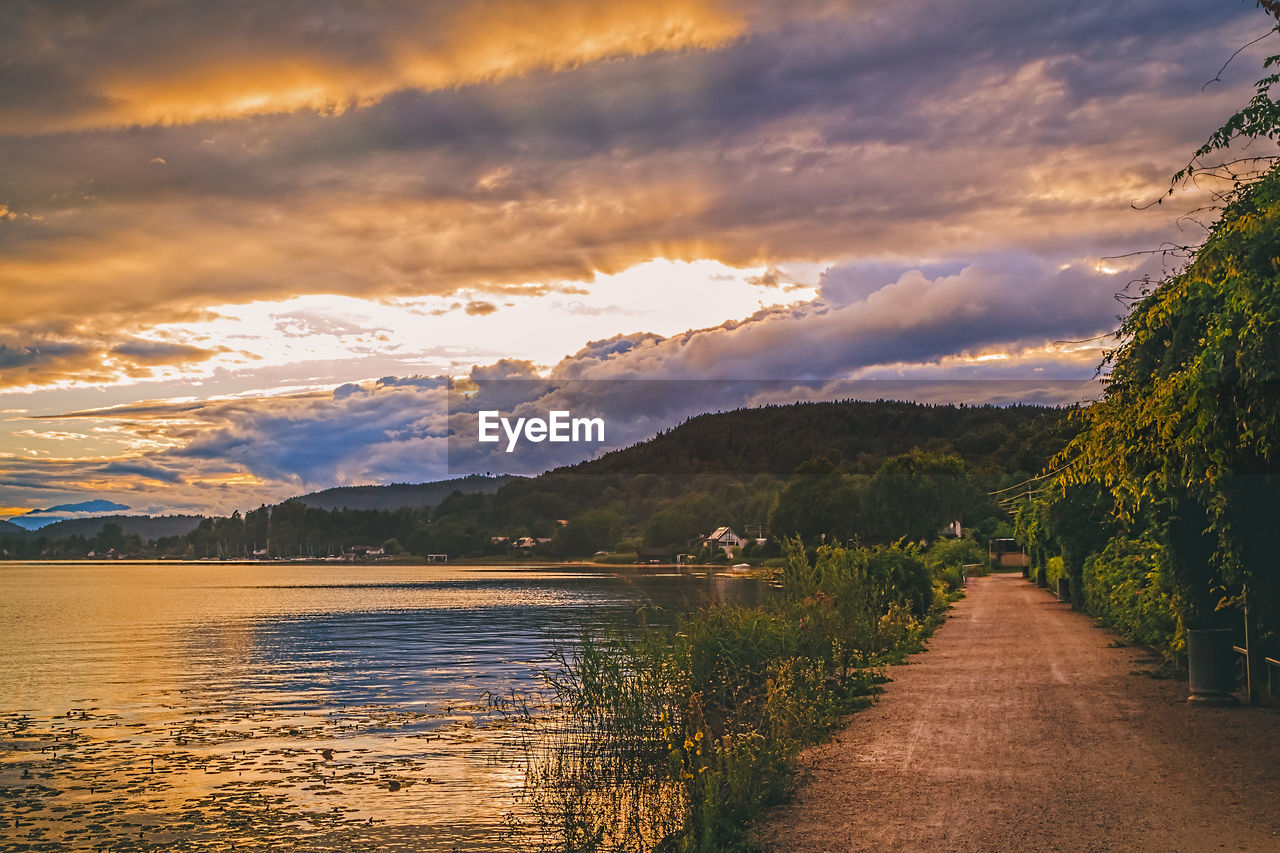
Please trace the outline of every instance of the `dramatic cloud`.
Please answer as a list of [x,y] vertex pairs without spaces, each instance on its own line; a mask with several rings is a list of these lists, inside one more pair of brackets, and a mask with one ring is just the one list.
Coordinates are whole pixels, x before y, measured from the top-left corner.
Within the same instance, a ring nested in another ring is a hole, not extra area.
[[[1249,47],[1203,92],[1224,61],[1269,24],[1252,4],[1183,0],[1030,4],[1020,0],[866,2],[721,0],[600,3],[575,0],[273,4],[114,1],[7,4],[0,15],[0,392],[22,400],[0,400],[0,503],[19,506],[94,493],[136,506],[228,509],[332,484],[430,479],[451,472],[516,469],[447,438],[473,429],[477,406],[533,414],[554,406],[606,411],[619,423],[608,442],[633,442],[703,409],[860,394],[935,400],[1066,401],[1085,398],[1104,335],[1115,327],[1129,280],[1162,272],[1159,260],[1105,260],[1170,243],[1196,244],[1202,231],[1179,215],[1205,198],[1194,191],[1140,213],[1130,203],[1157,198],[1192,149],[1248,96],[1266,45]],[[533,471],[582,453],[547,445],[518,463]],[[466,380],[381,379],[377,375],[463,374]]]
[[117,382],[122,375],[138,379],[161,376],[164,368],[177,368],[202,362],[224,352],[224,348],[207,349],[186,344],[130,338],[98,339],[73,336],[67,337],[44,335],[15,335],[10,342],[4,342],[4,333],[0,328],[0,387]]
[[[304,16],[233,4],[89,4],[58,15],[43,3],[14,7],[9,71],[14,104],[78,126],[117,111],[142,128],[55,134],[30,115],[0,140],[0,169],[11,219],[0,222],[0,268],[10,322],[77,322],[96,335],[199,315],[207,306],[319,293],[386,298],[458,293],[549,293],[654,259],[717,259],[740,267],[873,256],[908,262],[1016,249],[1071,258],[1151,248],[1169,237],[1175,209],[1136,214],[1128,203],[1160,194],[1169,175],[1215,122],[1242,100],[1246,75],[1199,92],[1223,59],[1264,24],[1252,10],[1186,0],[1041,8],[1018,2],[797,4],[785,14],[768,5],[565,3],[391,4],[353,19],[337,5]],[[278,112],[318,67],[355,90],[379,79],[343,113]],[[416,44],[465,76],[429,86],[388,68],[418,67],[390,44]],[[218,119],[180,127],[153,124],[206,110]],[[284,89],[263,94],[252,82],[279,80]]]
[[[79,422],[110,424],[136,438],[144,452],[76,465],[60,459],[0,459],[0,491],[18,498],[24,477],[120,496],[165,487],[179,509],[218,500],[228,510],[269,493],[275,499],[310,489],[369,482],[419,481],[472,473],[534,473],[641,441],[700,412],[791,401],[858,397],[910,399],[928,402],[1072,403],[1093,397],[1100,346],[1054,341],[1059,333],[1095,338],[1113,326],[1119,277],[1078,265],[1053,268],[1029,255],[994,256],[941,273],[889,267],[833,267],[823,275],[823,299],[786,310],[766,310],[751,318],[668,338],[638,333],[590,343],[542,376],[531,362],[509,359],[473,368],[466,380],[386,377],[374,383],[346,384],[328,392],[224,400],[142,403],[62,414],[56,418],[74,439]],[[495,410],[513,418],[547,417],[553,409],[606,420],[605,441],[586,444],[524,443],[518,453],[478,441],[478,411]],[[1071,292],[1070,308],[1053,296]]]
[[557,71],[608,58],[718,46],[740,34],[742,22],[718,3],[668,0],[603,4],[581,0],[491,0],[477,3],[393,2],[355,8],[339,2],[309,3],[305,9],[248,2],[103,2],[54,4],[18,1],[6,7],[3,46],[8,61],[0,85],[0,132],[28,134],[106,127],[187,123],[303,109],[331,114],[374,103],[401,89],[435,90],[504,79],[539,69]]
[[930,277],[926,271],[884,265],[873,271],[862,265],[832,268],[823,275],[822,299],[810,304],[763,311],[749,319],[666,339],[634,335],[592,345],[554,367],[552,377],[595,380],[616,379],[730,377],[744,379],[790,379],[857,378],[868,368],[890,364],[935,363],[944,358],[967,355],[976,358],[992,348],[1004,352],[1040,347],[1055,340],[1092,338],[1114,327],[1122,306],[1116,295],[1140,269],[1118,279],[1089,266],[1071,264],[1055,267],[1032,255],[991,256]]

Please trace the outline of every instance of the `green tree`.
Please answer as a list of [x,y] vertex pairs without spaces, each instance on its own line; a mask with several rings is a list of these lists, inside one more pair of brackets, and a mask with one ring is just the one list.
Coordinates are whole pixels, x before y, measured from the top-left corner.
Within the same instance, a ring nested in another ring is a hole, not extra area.
[[776,536],[785,537],[798,535],[807,542],[815,542],[825,535],[833,544],[861,534],[865,535],[865,530],[860,530],[860,500],[852,482],[844,476],[832,461],[825,457],[817,457],[802,464],[778,497],[777,504],[770,519],[770,528]]
[[1205,242],[1183,272],[1168,278],[1136,304],[1119,331],[1119,346],[1107,356],[1111,370],[1104,400],[1083,411],[1084,428],[1063,453],[1065,486],[1095,484],[1107,489],[1121,518],[1134,522],[1144,511],[1165,534],[1192,619],[1234,605],[1250,605],[1275,628],[1279,588],[1272,558],[1275,519],[1280,516],[1280,461],[1275,450],[1280,439],[1280,174],[1273,169],[1260,181],[1239,188]]
[[618,513],[605,509],[593,509],[575,517],[557,531],[552,543],[552,550],[557,556],[568,557],[583,557],[592,555],[595,551],[608,548],[618,539],[622,520]]
[[875,528],[879,541],[890,541],[904,537],[912,541],[934,539],[945,524],[963,519],[968,509],[978,500],[978,493],[968,475],[963,461],[954,454],[927,453],[918,449],[885,459],[871,479],[867,501],[875,520]]
[[108,551],[121,548],[124,543],[124,536],[120,524],[113,522],[103,524],[98,534],[93,541],[93,548],[99,556],[105,555]]

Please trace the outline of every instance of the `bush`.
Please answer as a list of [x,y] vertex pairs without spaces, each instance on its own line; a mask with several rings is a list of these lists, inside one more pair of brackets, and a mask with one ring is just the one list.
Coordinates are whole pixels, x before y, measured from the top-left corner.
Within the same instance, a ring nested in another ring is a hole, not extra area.
[[779,597],[759,607],[713,606],[679,618],[673,626],[650,626],[633,635],[586,636],[574,657],[565,656],[549,682],[566,717],[548,724],[528,745],[527,795],[534,826],[523,827],[522,842],[535,835],[550,849],[712,851],[742,848],[749,821],[790,792],[793,760],[803,746],[824,736],[845,713],[864,706],[883,677],[883,665],[919,648],[940,603],[929,569],[914,550],[895,546],[873,549],[819,548],[811,561],[798,539],[787,544]]
[[[988,553],[973,539],[942,539],[935,542],[923,556],[933,578],[944,582],[948,591],[955,591],[963,588],[963,582],[966,570],[970,575],[984,575],[989,573]],[[966,565],[971,566],[968,570],[963,569]]]
[[1186,612],[1178,600],[1166,549],[1149,538],[1132,539],[1118,535],[1099,553],[1086,560],[1083,573],[1084,597],[1087,610],[1128,638],[1155,648],[1171,661],[1185,650],[1185,631],[1176,614]]

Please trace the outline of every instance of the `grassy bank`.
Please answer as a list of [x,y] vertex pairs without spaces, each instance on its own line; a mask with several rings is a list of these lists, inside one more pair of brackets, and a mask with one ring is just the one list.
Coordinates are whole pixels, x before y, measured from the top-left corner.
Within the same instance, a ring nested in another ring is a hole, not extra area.
[[788,543],[778,596],[758,608],[715,606],[629,634],[590,635],[547,676],[558,712],[528,740],[526,802],[514,829],[524,846],[547,850],[586,851],[622,850],[710,851],[747,849],[747,829],[764,808],[787,798],[794,781],[794,760],[801,748],[826,736],[844,714],[865,706],[884,678],[884,667],[918,650],[957,589],[960,565],[972,561],[971,547],[928,552],[897,546],[870,549],[820,548],[811,557],[798,542]]

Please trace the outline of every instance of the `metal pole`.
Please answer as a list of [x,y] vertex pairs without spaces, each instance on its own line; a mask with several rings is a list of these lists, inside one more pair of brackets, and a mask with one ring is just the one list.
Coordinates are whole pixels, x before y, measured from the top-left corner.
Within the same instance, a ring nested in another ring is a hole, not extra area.
[[1246,665],[1246,673],[1248,696],[1248,704],[1253,705],[1258,704],[1260,688],[1257,668],[1259,651],[1256,647],[1255,639],[1256,631],[1249,614],[1248,606],[1244,606]]

